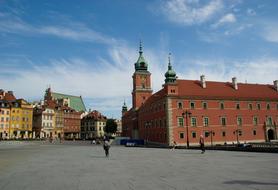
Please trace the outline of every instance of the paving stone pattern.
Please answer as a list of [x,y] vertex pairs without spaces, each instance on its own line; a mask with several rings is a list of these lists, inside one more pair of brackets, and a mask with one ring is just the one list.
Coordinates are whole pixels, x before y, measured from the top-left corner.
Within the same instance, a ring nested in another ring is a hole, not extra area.
[[177,149],[175,150],[165,149],[124,147],[120,146],[112,146],[110,150],[110,157],[106,159],[102,145],[92,145],[86,142],[57,143],[53,144],[41,142],[34,142],[28,143],[0,143],[0,190],[7,190],[108,190],[112,189],[131,190],[169,190],[173,189],[182,190],[215,190],[258,189],[262,190],[266,189],[273,190],[278,189],[278,154],[266,153],[211,151],[201,154],[199,150],[191,150]]

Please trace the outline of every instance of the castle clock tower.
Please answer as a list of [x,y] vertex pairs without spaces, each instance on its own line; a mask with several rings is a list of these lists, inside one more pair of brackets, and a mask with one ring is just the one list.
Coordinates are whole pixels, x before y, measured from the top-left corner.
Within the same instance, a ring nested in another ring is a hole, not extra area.
[[143,56],[142,45],[140,41],[139,56],[139,57],[137,61],[134,65],[135,65],[135,71],[133,75],[133,84],[132,99],[133,109],[137,110],[142,104],[144,104],[147,99],[152,95],[151,82],[151,74],[148,70],[148,65]]

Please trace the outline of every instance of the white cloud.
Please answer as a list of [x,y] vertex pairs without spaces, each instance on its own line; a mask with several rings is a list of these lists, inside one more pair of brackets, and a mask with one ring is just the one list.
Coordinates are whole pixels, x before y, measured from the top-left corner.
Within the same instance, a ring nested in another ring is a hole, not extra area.
[[[0,60],[1,69],[0,74],[1,88],[8,90],[14,90],[17,97],[21,97],[29,100],[36,99],[42,99],[46,87],[50,84],[53,90],[62,93],[77,95],[81,95],[85,98],[93,98],[101,101],[90,105],[97,106],[91,108],[105,111],[117,109],[115,105],[120,105],[118,112],[125,98],[127,103],[130,103],[129,98],[131,101],[132,81],[132,75],[134,71],[134,64],[137,60],[138,56],[138,50],[122,43],[122,45],[109,46],[107,50],[109,56],[105,58],[103,57],[95,59],[93,65],[90,61],[78,58],[66,59],[55,59],[41,65],[36,64],[29,59],[15,56],[8,59],[4,59]],[[166,55],[164,60],[165,64],[161,65],[161,55],[157,55],[161,52],[150,50],[144,50],[144,55],[149,64],[149,69],[152,74],[152,81],[154,92],[160,89],[164,79],[165,67],[167,63]],[[114,106],[108,106],[104,103],[108,101],[115,101]],[[23,64],[24,68],[19,66]],[[114,111],[114,116],[116,115]]]
[[188,25],[199,24],[208,21],[217,13],[223,8],[223,4],[221,0],[213,0],[206,4],[207,5],[203,5],[197,0],[171,0],[166,2],[162,1],[161,7],[162,13],[172,22],[184,25]]
[[180,78],[192,79],[197,81],[202,74],[206,75],[206,80],[211,81],[231,81],[231,77],[237,77],[239,82],[257,83],[266,84],[272,84],[272,81],[277,80],[278,72],[278,59],[274,58],[261,58],[250,60],[207,60],[191,60],[191,65],[195,65],[195,67],[181,69],[179,73]]
[[81,23],[70,21],[68,21],[66,25],[53,25],[37,26],[29,24],[25,22],[21,19],[19,17],[4,13],[0,13],[0,32],[17,34],[22,35],[48,35],[66,39],[78,41],[82,41],[93,42],[111,45],[117,43],[115,39],[100,33],[92,29]]
[[[136,62],[138,55],[136,48],[131,48],[127,45],[108,48],[109,58],[101,58],[94,61],[99,63],[92,65],[89,61],[81,59],[66,59],[52,60],[42,66],[34,64],[27,58],[23,64],[23,59],[14,57],[14,59],[6,62],[0,61],[1,68],[0,73],[1,88],[8,90],[14,90],[17,97],[24,98],[29,100],[36,99],[42,99],[47,85],[50,84],[53,90],[58,92],[76,95],[82,95],[83,98],[91,100],[87,104],[88,108],[96,109],[111,117],[113,116],[119,118],[122,104],[125,99],[130,109],[131,105],[132,77],[134,70],[134,62]],[[186,79],[199,80],[200,74],[205,74],[208,81],[230,81],[232,77],[236,76],[239,82],[245,82],[245,80],[254,83],[272,83],[272,81],[277,79],[278,73],[278,59],[264,58],[243,61],[211,60],[200,59],[194,60],[187,60],[185,65],[183,59],[175,60],[173,56],[172,61],[173,67],[180,79]],[[149,63],[149,70],[152,74],[152,86],[155,92],[159,90],[164,82],[164,76],[167,66],[167,54],[163,51],[155,51],[147,48],[144,52],[145,57]],[[16,65],[24,64],[25,69],[16,67]],[[9,65],[10,61],[13,65]]]
[[234,14],[230,13],[229,13],[225,15],[224,15],[219,21],[211,26],[214,28],[215,28],[219,26],[223,25],[227,23],[235,23],[237,20]]
[[263,29],[261,34],[264,39],[269,42],[278,43],[278,24],[275,22],[269,22],[265,24],[263,24]]

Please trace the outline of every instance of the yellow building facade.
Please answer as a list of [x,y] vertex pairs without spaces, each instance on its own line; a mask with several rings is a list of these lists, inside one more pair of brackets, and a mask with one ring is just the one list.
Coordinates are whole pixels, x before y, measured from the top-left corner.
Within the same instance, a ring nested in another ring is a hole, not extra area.
[[20,99],[13,102],[12,103],[10,113],[10,122],[9,137],[13,139],[23,139],[32,138],[33,136],[32,131],[33,111],[32,105],[22,99]]

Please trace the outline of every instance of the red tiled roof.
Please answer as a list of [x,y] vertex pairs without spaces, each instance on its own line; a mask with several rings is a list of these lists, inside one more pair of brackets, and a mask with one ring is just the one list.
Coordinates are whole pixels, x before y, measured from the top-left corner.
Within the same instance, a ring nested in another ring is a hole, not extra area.
[[233,88],[232,83],[226,82],[220,82],[206,81],[206,88],[202,88],[200,81],[195,80],[177,80],[179,96],[198,98],[200,97],[210,99],[208,98],[217,99],[231,99],[254,100],[278,100],[278,92],[275,90],[273,85],[257,84],[250,84],[238,83],[238,89],[236,90]]
[[107,117],[103,115],[99,112],[95,110],[89,113],[89,114],[84,117],[87,118],[91,118],[95,120],[99,120],[102,121],[107,119]]
[[2,90],[1,92],[0,90],[0,95],[4,96],[3,97],[3,100],[11,101],[15,101],[16,100],[15,96],[11,93],[5,92]]

